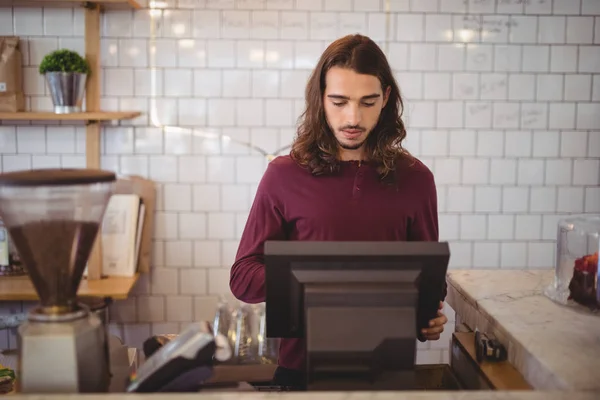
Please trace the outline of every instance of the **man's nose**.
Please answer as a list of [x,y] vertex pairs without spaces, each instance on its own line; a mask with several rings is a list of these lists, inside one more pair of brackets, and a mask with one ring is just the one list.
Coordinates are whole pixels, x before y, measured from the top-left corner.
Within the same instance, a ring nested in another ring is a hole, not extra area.
[[346,113],[346,123],[351,126],[356,126],[360,124],[361,120],[361,111],[359,105],[352,103],[350,103],[347,108]]

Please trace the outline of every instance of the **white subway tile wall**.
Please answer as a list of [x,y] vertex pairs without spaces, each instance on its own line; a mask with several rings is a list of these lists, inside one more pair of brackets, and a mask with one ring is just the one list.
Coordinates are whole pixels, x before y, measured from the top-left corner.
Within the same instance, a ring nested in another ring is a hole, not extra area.
[[[152,3],[155,8],[136,11],[109,11],[102,15],[102,107],[107,110],[143,110],[142,117],[103,128],[101,167],[127,174],[141,174],[159,182],[152,272],[142,278],[130,300],[118,302],[112,309],[112,331],[137,347],[149,334],[179,331],[189,321],[211,318],[219,294],[228,294],[229,272],[257,185],[271,156],[287,153],[303,106],[305,82],[327,44],[344,34],[360,32],[376,40],[388,56],[405,100],[404,117],[409,130],[405,146],[433,169],[438,187],[441,239],[451,242],[451,268],[553,268],[557,219],[568,213],[600,212],[600,0],[171,0]],[[45,53],[63,47],[84,51],[82,9],[0,8],[0,34],[21,36],[28,109],[50,110],[50,95],[36,69]],[[85,167],[85,136],[83,126],[3,122],[0,126],[1,171],[58,166]],[[419,344],[418,362],[447,362],[451,324],[439,342]],[[0,347],[15,346],[14,332],[0,332]],[[22,309],[23,304],[1,305],[4,313]]]

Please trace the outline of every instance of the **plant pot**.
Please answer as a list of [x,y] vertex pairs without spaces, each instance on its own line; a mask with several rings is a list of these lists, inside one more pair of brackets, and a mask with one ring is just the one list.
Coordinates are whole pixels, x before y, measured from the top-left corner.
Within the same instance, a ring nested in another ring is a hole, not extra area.
[[55,72],[48,72],[44,74],[45,76],[47,85],[50,92],[54,108],[55,114],[63,114],[81,112],[82,103],[86,84],[87,74],[79,73]]

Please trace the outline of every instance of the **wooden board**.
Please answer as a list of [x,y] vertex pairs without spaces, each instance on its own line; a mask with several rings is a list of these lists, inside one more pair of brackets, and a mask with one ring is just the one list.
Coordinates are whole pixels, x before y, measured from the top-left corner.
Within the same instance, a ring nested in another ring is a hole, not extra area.
[[253,364],[249,365],[216,365],[213,370],[213,375],[208,382],[210,384],[220,384],[246,382],[266,382],[271,381],[277,367],[277,364]]
[[[82,0],[0,0],[0,7],[44,7],[59,8],[83,6],[86,2]],[[135,0],[94,0],[89,2],[100,5],[103,9],[140,9],[141,5],[139,1]]]
[[[99,296],[103,297],[107,296],[117,300],[127,299],[129,294],[139,277],[139,273],[132,277],[114,277],[98,280],[89,281],[85,279],[82,280],[79,288],[78,295],[83,296]],[[0,277],[0,301],[34,301],[39,299],[28,276],[19,276],[17,277]]]
[[123,120],[133,119],[141,115],[141,112],[135,111],[124,111],[120,112],[106,111],[107,112],[98,111],[94,112],[87,112],[64,114],[56,114],[52,112],[24,112],[8,113],[4,112],[0,113],[0,121],[5,120],[25,121],[40,120],[57,121],[100,121]]
[[498,362],[487,362],[477,363],[475,347],[475,334],[472,332],[454,332],[455,341],[465,350],[476,366],[478,370],[482,373],[492,386],[498,390],[532,390],[531,387],[524,378],[508,361]]

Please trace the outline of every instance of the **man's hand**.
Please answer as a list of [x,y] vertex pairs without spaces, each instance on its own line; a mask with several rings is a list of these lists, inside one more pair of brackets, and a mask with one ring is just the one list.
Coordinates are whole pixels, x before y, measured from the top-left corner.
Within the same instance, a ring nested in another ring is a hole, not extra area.
[[448,321],[447,317],[442,313],[443,306],[443,302],[439,302],[438,317],[429,321],[429,328],[423,329],[422,332],[426,340],[439,340],[440,336],[444,329],[444,326]]

